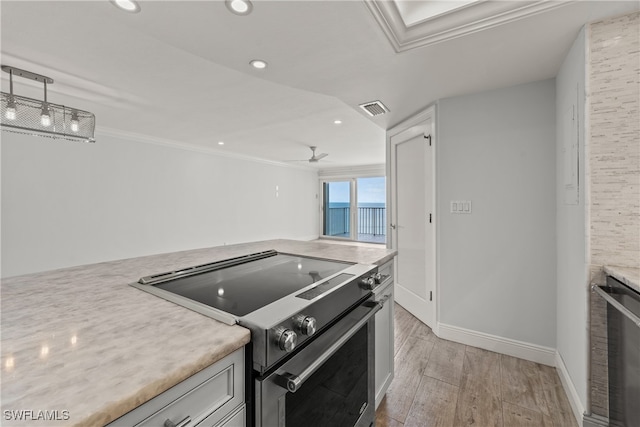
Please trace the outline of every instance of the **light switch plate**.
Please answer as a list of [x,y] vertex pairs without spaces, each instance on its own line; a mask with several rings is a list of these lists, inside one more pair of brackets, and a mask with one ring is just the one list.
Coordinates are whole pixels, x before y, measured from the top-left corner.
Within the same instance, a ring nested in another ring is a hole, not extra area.
[[472,214],[472,200],[456,200],[450,202],[450,212],[456,214]]

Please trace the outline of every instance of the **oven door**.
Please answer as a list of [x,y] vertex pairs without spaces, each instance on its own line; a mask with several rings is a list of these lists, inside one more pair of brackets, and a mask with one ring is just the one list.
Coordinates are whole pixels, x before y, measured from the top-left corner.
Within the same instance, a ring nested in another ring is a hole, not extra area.
[[368,299],[346,315],[272,373],[255,380],[255,417],[256,427],[309,427],[344,426],[371,427],[375,419],[374,387],[374,315],[383,305]]

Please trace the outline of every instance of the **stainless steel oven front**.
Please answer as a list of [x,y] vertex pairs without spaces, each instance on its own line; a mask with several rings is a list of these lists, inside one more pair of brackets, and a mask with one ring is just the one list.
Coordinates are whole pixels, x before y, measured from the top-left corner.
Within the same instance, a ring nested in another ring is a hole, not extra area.
[[383,306],[371,297],[351,310],[281,365],[270,370],[261,376],[254,376],[254,422],[257,427],[324,427],[328,426],[345,427],[373,427],[375,416],[374,376],[375,314]]

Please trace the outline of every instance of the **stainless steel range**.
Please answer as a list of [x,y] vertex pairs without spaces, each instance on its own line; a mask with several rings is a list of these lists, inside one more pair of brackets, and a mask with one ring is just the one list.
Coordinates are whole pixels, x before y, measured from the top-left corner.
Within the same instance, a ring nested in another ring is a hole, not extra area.
[[248,375],[252,379],[247,402],[253,414],[247,424],[264,427],[281,426],[372,426],[374,419],[374,362],[374,315],[382,306],[374,300],[371,290],[383,279],[377,272],[377,266],[355,264],[268,251],[141,278],[134,286],[228,324],[239,324],[251,330]]

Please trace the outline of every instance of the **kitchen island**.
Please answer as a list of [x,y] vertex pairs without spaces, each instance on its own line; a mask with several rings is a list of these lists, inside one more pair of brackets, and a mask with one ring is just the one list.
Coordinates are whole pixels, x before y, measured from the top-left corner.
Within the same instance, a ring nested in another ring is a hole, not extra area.
[[392,259],[396,251],[375,247],[340,245],[324,241],[269,240],[265,241],[163,254],[75,267],[9,278],[2,281],[1,320],[3,425],[105,425],[249,343],[249,331],[239,326],[229,326],[129,286],[143,276],[272,249],[294,254],[366,264],[382,264]]

